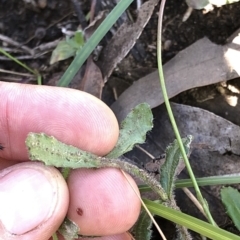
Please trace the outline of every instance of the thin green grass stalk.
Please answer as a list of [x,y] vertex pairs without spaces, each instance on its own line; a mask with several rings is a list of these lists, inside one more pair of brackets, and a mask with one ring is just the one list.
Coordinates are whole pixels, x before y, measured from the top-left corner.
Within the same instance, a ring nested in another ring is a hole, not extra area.
[[210,212],[206,202],[203,197],[198,186],[194,175],[187,156],[179,133],[178,128],[175,121],[171,108],[166,89],[163,72],[162,63],[161,45],[162,39],[161,41],[162,29],[162,21],[165,2],[167,0],[162,0],[160,5],[159,18],[158,26],[157,43],[157,53],[158,67],[160,82],[165,103],[171,123],[181,151],[185,164],[195,189],[197,197],[203,208],[208,220],[212,225],[216,226],[216,224],[213,219]]
[[[196,179],[198,186],[210,186],[232,184],[239,184],[240,182],[240,175],[238,174],[231,174],[233,175],[214,176],[209,177],[197,178]],[[175,187],[178,188],[189,187],[193,187],[193,183],[191,179],[177,179],[175,183]],[[139,185],[139,189],[142,193],[143,192],[151,191],[151,188],[148,186],[144,184],[143,185]]]
[[126,10],[133,0],[121,0],[108,15],[92,35],[89,39],[84,45],[80,52],[76,55],[74,59],[68,68],[63,75],[58,83],[58,86],[66,87],[72,80],[76,74],[77,72],[86,60],[102,39],[123,13]]
[[[213,186],[218,185],[235,184],[239,184],[240,182],[240,176],[234,175],[230,175],[226,176],[216,176],[210,177],[196,178],[196,180],[198,184],[198,186]],[[191,179],[180,179],[176,181],[176,188],[189,187],[193,187],[193,183],[192,183]]]
[[11,55],[4,50],[5,49],[0,48],[0,53],[4,54],[4,55],[18,64],[27,70],[32,73],[37,77],[37,81],[38,85],[41,85],[41,78],[40,74],[36,71],[30,68],[26,65]]
[[143,199],[143,201],[152,214],[157,215],[164,218],[169,220],[175,223],[183,226],[211,239],[216,240],[240,240],[240,237],[213,225],[188,215],[176,210],[167,207],[161,204],[145,199]]

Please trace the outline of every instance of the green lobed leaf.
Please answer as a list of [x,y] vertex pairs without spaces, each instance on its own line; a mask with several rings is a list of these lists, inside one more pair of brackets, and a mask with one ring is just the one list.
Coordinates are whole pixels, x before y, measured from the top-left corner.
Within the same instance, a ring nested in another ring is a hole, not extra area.
[[[173,140],[175,141],[167,147],[166,152],[166,156],[165,161],[161,168],[160,169],[160,183],[167,194],[169,199],[173,198],[172,197],[174,186],[176,170],[180,160],[182,159],[182,155],[177,140]],[[190,145],[192,141],[192,136],[190,135],[185,138],[182,139],[183,144],[186,152],[188,154],[190,149]]]
[[[28,147],[29,157],[32,161],[36,160],[44,162],[47,165],[58,167],[75,169],[80,168],[96,168],[111,167],[120,168],[136,177],[140,178],[143,182],[149,185],[159,196],[163,201],[167,201],[167,196],[159,182],[145,171],[139,168],[135,165],[116,158],[113,159],[108,157],[100,157],[72,146],[71,145],[67,145],[59,141],[52,136],[49,136],[43,133],[38,134],[36,133],[29,133],[26,139],[26,146]],[[110,156],[118,156],[131,149],[134,144],[143,142],[145,139],[146,132],[152,128],[152,115],[150,107],[146,104],[140,104],[127,116],[127,120],[123,122],[120,140],[117,145],[117,146]],[[126,133],[122,130],[126,128]]]
[[43,162],[47,165],[58,167],[69,168],[91,168],[98,167],[95,162],[96,156],[88,152],[83,151],[73,146],[64,144],[53,137],[47,135],[43,133],[38,134],[34,133],[29,133],[26,139],[26,144],[28,148],[29,154],[29,158],[32,160],[38,160]]
[[59,42],[56,48],[53,50],[50,61],[50,64],[52,64],[59,61],[64,60],[76,55],[77,52],[83,47],[84,43],[84,37],[82,32],[81,31],[77,31],[72,38],[66,37],[66,39]]
[[149,185],[159,196],[163,201],[167,201],[167,196],[165,192],[157,180],[151,176],[145,171],[139,168],[135,165],[127,162],[120,159],[112,159],[104,157],[99,157],[93,154],[84,151],[70,145],[67,145],[59,141],[53,137],[45,134],[29,133],[26,140],[26,144],[28,148],[29,154],[29,158],[34,161],[34,160],[38,160],[43,162],[47,165],[58,167],[77,169],[78,168],[102,168],[109,167],[120,168],[136,177],[140,178],[143,182]]
[[148,214],[145,210],[146,209],[142,209],[142,210],[138,219],[133,228],[131,232],[134,236],[134,239],[139,240],[150,240],[152,235],[152,231],[151,229],[152,225],[152,221]]
[[227,210],[227,212],[230,217],[239,231],[240,231],[240,195],[239,191],[231,187],[229,187],[221,189],[221,199]]
[[65,240],[71,240],[78,239],[78,234],[80,230],[78,226],[72,221],[67,218],[66,218],[58,230],[59,233],[63,236]]
[[114,148],[106,157],[111,158],[116,158],[131,150],[134,146],[134,145],[138,143],[140,144],[145,142],[146,137],[146,133],[152,129],[153,125],[152,120],[153,122],[153,117],[150,106],[146,103],[142,103],[142,104],[137,105],[127,116],[122,122],[120,126],[120,132],[118,141],[115,147]]
[[[95,163],[96,156],[88,152],[83,151],[77,148],[63,143],[54,138],[43,133],[39,134],[30,133],[26,140],[26,144],[28,148],[30,155],[30,159],[35,160],[39,160],[44,161],[46,165],[53,165],[57,167],[65,167],[76,168],[76,166],[80,167],[91,168],[97,167]],[[151,110],[149,105],[145,104],[139,104],[129,113],[121,125],[120,135],[117,144],[114,148],[106,157],[111,158],[116,158],[120,156],[126,152],[131,150],[135,144],[144,142],[146,137],[146,133],[152,128],[152,122],[153,118]]]
[[65,40],[61,41],[60,41],[55,49],[53,50],[50,61],[50,64],[53,64],[59,61],[67,59],[70,57],[75,56],[76,50]]

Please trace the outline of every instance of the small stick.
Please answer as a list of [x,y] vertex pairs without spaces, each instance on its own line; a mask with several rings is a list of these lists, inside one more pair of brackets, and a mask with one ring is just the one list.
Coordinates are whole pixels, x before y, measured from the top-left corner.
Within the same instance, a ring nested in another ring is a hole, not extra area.
[[0,35],[0,40],[1,40],[8,43],[9,44],[22,49],[26,52],[33,56],[34,55],[34,51],[31,49],[25,46],[24,46],[21,44],[15,41],[8,37],[1,34]]

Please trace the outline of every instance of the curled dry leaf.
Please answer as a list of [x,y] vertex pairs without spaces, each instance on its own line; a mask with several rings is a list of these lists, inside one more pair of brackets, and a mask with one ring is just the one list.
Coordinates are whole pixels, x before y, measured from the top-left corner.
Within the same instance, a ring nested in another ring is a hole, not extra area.
[[87,63],[84,75],[82,80],[81,81],[79,86],[78,89],[89,93],[93,95],[98,98],[101,98],[102,93],[102,89],[104,85],[103,81],[102,74],[99,68],[94,62],[92,58],[93,57],[89,57],[87,61]]

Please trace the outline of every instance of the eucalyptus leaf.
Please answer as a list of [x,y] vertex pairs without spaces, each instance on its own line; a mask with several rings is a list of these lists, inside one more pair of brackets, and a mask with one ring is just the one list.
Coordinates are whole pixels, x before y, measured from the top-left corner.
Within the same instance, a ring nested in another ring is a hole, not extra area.
[[142,103],[142,104],[137,105],[127,116],[122,122],[120,126],[120,132],[118,141],[115,147],[114,148],[106,157],[111,158],[116,158],[131,150],[134,146],[134,145],[138,143],[139,144],[144,143],[146,138],[146,133],[152,129],[153,125],[152,120],[153,122],[153,117],[150,106],[146,103]]
[[[181,151],[178,143],[176,139],[172,144],[167,147],[166,152],[166,159],[160,170],[160,183],[164,189],[167,194],[169,199],[171,199],[173,194],[176,170],[179,162],[182,158]],[[190,135],[182,139],[182,140],[186,153],[189,154],[190,149],[190,145],[192,141],[192,136]]]
[[223,188],[221,191],[221,197],[222,201],[225,206],[227,210],[227,213],[230,217],[239,231],[240,231],[240,195],[239,191],[231,187],[226,187],[228,188]]

